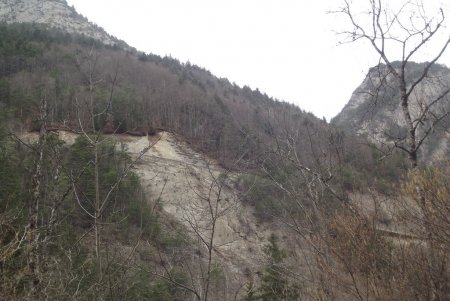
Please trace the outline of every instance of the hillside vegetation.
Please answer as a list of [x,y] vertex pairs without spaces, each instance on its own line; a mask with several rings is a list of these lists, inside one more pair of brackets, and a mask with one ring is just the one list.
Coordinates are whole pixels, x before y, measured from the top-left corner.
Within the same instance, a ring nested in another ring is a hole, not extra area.
[[446,159],[408,171],[408,162],[403,152],[393,149],[387,154],[377,142],[354,134],[352,125],[338,129],[293,105],[272,98],[257,90],[238,86],[190,63],[183,64],[173,58],[141,53],[129,47],[106,45],[94,39],[35,24],[0,24],[0,299],[15,300],[375,300],[447,300],[449,295],[448,269],[450,173]]

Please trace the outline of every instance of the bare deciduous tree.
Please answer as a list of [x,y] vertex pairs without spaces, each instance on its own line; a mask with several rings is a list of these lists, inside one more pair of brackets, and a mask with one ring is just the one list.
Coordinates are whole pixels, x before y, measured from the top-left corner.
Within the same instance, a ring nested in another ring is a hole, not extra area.
[[[445,11],[443,7],[438,8],[434,14],[428,14],[428,6],[421,0],[405,1],[397,8],[387,1],[377,0],[367,0],[368,9],[362,13],[357,11],[355,3],[345,0],[342,8],[337,13],[342,14],[349,22],[349,29],[339,33],[347,38],[343,42],[355,42],[359,40],[367,40],[380,58],[380,62],[385,64],[384,70],[380,71],[384,79],[388,74],[394,78],[395,86],[399,96],[396,102],[401,109],[403,120],[407,130],[407,137],[395,137],[393,146],[407,152],[412,168],[418,167],[418,152],[425,140],[439,122],[449,116],[449,112],[433,110],[440,102],[448,101],[447,96],[450,92],[450,87],[441,87],[441,92],[430,99],[420,99],[428,96],[418,92],[419,85],[424,84],[430,74],[430,70],[441,58],[450,43],[450,36],[447,32]],[[408,63],[417,58],[419,54],[425,50],[431,51],[436,49],[417,76],[410,83],[408,77]],[[416,92],[419,97],[420,109],[413,109],[412,98]]]
[[[418,173],[418,153],[426,139],[439,123],[449,117],[448,106],[437,108],[440,103],[447,102],[450,91],[448,83],[443,87],[431,87],[440,92],[430,95],[420,91],[420,86],[426,84],[430,76],[430,71],[444,54],[450,43],[450,35],[447,27],[445,7],[435,8],[435,12],[430,14],[429,4],[419,0],[405,1],[397,7],[387,1],[377,0],[368,0],[368,13],[360,14],[355,9],[356,5],[346,0],[344,5],[338,13],[343,14],[350,24],[350,29],[342,32],[347,38],[346,42],[354,42],[360,40],[367,40],[380,58],[380,62],[384,63],[382,74],[387,74],[395,80],[393,88],[398,96],[396,103],[401,109],[403,120],[407,133],[405,137],[393,137],[393,146],[407,153],[413,172]],[[428,197],[420,184],[416,184],[414,189],[421,211],[420,217],[416,222],[421,224],[426,234],[427,270],[432,271],[438,270],[439,260],[439,250],[435,247],[433,239],[435,230],[432,226],[433,218],[428,208]],[[429,52],[434,52],[417,75],[412,78],[408,78],[408,71],[409,63],[425,50]],[[429,291],[428,300],[442,300],[442,292],[440,285],[441,278],[437,275],[431,275],[428,286]],[[413,108],[412,97],[418,97],[418,108]]]
[[39,243],[39,234],[38,230],[39,216],[39,208],[40,200],[42,197],[41,185],[43,164],[44,164],[44,158],[45,146],[47,135],[46,129],[47,109],[47,103],[44,96],[39,107],[40,111],[40,126],[39,139],[37,147],[37,156],[34,163],[34,168],[32,180],[32,192],[29,207],[29,217],[28,230],[29,234],[28,243],[28,256],[27,256],[29,272],[32,278],[31,283],[30,296],[32,299],[39,298],[39,284],[40,280],[39,269],[39,255],[38,251]]
[[[111,272],[110,263],[114,261],[108,258],[109,252],[106,245],[106,259],[102,259],[102,236],[101,231],[104,224],[105,214],[107,208],[114,199],[114,194],[119,188],[119,186],[129,174],[131,170],[141,157],[149,151],[160,139],[150,143],[137,153],[131,161],[122,166],[116,177],[108,187],[102,187],[101,179],[102,175],[100,169],[102,162],[102,149],[109,143],[113,143],[110,138],[103,136],[103,130],[100,126],[102,118],[106,123],[110,122],[111,117],[110,112],[112,107],[114,92],[118,83],[120,64],[118,61],[115,67],[113,74],[110,79],[109,86],[108,95],[106,99],[96,99],[97,87],[105,82],[105,76],[98,74],[97,66],[99,58],[97,53],[91,49],[85,57],[77,58],[77,63],[79,70],[85,81],[86,93],[85,98],[80,100],[76,99],[78,124],[80,136],[84,138],[91,149],[93,158],[88,162],[86,162],[87,166],[91,165],[93,169],[93,178],[94,194],[92,199],[88,199],[89,207],[83,206],[82,196],[86,197],[86,193],[78,188],[75,177],[71,177],[72,185],[76,201],[80,207],[93,221],[92,227],[88,233],[93,229],[95,240],[95,251],[98,281],[97,286],[106,280],[111,291]],[[108,124],[108,133],[113,134],[117,132],[117,128],[110,131],[111,124]],[[105,267],[103,261],[106,261]]]

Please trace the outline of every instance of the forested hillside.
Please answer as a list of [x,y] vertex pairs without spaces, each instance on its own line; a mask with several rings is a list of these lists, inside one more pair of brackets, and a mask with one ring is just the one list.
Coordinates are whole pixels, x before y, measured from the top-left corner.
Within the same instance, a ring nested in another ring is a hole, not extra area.
[[[63,12],[72,12],[69,19],[90,31],[77,33],[51,24],[0,23],[0,300],[316,300],[448,300],[450,292],[448,263],[450,243],[448,239],[449,220],[450,174],[448,158],[448,68],[433,63],[390,62],[374,67],[341,114],[330,124],[291,104],[270,97],[258,90],[238,86],[195,65],[171,58],[142,53],[122,43],[106,43],[97,36],[106,37],[104,31],[84,22],[65,2],[51,0]],[[433,100],[427,102],[404,87],[417,87]],[[380,125],[384,136],[369,131],[373,124]],[[58,14],[58,18],[48,18],[63,24],[65,19]],[[440,89],[432,85],[439,79]],[[370,96],[360,98],[361,91]],[[22,10],[13,10],[21,17]]]
[[24,130],[32,130],[37,119],[37,105],[44,96],[50,106],[49,121],[53,126],[79,131],[77,114],[83,117],[82,104],[90,88],[94,94],[96,106],[100,111],[111,100],[111,105],[105,115],[97,119],[95,127],[106,133],[140,132],[144,134],[155,129],[163,129],[177,132],[203,150],[215,157],[233,158],[243,155],[257,157],[258,143],[267,143],[269,138],[286,130],[293,129],[306,122],[317,128],[325,127],[323,122],[292,105],[274,100],[258,91],[233,85],[225,79],[218,79],[205,70],[189,64],[183,65],[174,59],[136,53],[105,46],[96,41],[83,38],[76,38],[58,31],[48,31],[38,26],[19,25],[9,26],[3,25],[2,30],[1,94],[4,104],[10,108],[9,115],[25,126]]

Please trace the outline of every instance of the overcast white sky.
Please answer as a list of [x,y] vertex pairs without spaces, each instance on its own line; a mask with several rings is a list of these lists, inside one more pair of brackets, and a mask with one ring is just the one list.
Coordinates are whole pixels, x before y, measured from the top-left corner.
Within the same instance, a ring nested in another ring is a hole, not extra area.
[[[338,8],[341,1],[335,0],[188,0],[67,0],[77,11],[102,27],[109,33],[123,40],[139,50],[164,56],[169,55],[183,62],[189,61],[207,69],[217,76],[225,77],[241,86],[246,85],[279,99],[294,103],[321,118],[325,116],[328,120],[336,115],[348,101],[354,89],[361,83],[370,67],[377,64],[378,58],[369,46],[361,42],[338,46],[339,38],[333,31],[343,29],[344,19],[326,12]],[[440,62],[450,66],[450,48],[446,55]],[[441,2],[441,0],[427,0],[426,2]]]

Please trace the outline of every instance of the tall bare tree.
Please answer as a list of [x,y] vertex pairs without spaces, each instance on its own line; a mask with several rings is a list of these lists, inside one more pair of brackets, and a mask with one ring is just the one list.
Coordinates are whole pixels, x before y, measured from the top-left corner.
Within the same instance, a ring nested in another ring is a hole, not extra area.
[[[441,102],[448,100],[447,96],[450,92],[450,87],[443,87],[438,95],[433,95],[430,99],[419,99],[420,109],[413,109],[412,99],[415,93],[421,98],[428,97],[422,93],[418,92],[420,85],[425,83],[430,74],[430,70],[439,60],[447,49],[450,42],[450,35],[447,27],[446,12],[444,7],[437,8],[433,14],[429,14],[429,7],[422,1],[418,0],[404,1],[398,7],[394,7],[392,2],[377,0],[365,0],[367,11],[361,12],[353,2],[345,0],[343,6],[337,13],[341,14],[349,21],[349,29],[339,33],[345,37],[344,42],[368,41],[373,49],[379,56],[380,62],[385,64],[385,70],[381,70],[382,77],[392,76],[394,80],[394,88],[398,93],[397,105],[401,108],[403,120],[407,130],[407,137],[395,137],[393,146],[407,153],[412,169],[418,166],[418,152],[426,139],[438,123],[449,116],[449,112],[433,110]],[[417,76],[410,83],[408,77],[408,64],[418,57],[424,50],[435,53],[431,55]]]
[[32,179],[32,192],[29,207],[29,220],[28,225],[29,241],[28,254],[27,258],[29,271],[32,279],[31,281],[30,298],[33,299],[39,298],[39,284],[40,280],[39,269],[39,255],[38,251],[39,241],[38,225],[39,221],[39,206],[42,195],[41,188],[42,172],[44,160],[44,156],[47,133],[46,129],[47,109],[47,101],[44,96],[39,107],[40,115],[40,126],[39,139],[37,147],[37,155],[34,164],[34,169]]
[[[377,89],[383,89],[383,80],[393,79],[390,83],[396,97],[394,102],[400,110],[406,130],[406,136],[391,137],[394,147],[404,151],[408,156],[411,168],[415,174],[419,174],[418,168],[419,164],[418,155],[424,142],[440,123],[449,117],[448,107],[450,88],[447,81],[442,87],[440,81],[432,78],[431,71],[447,50],[450,43],[450,34],[446,17],[448,6],[432,7],[437,2],[414,0],[398,2],[378,0],[371,0],[365,1],[366,6],[363,13],[354,2],[346,0],[338,12],[349,22],[348,29],[339,33],[347,38],[343,41],[352,43],[361,40],[367,41],[379,57],[380,82]],[[415,188],[415,196],[419,201],[420,213],[415,221],[410,222],[420,224],[426,234],[424,238],[426,245],[424,249],[427,255],[425,259],[428,271],[437,271],[441,263],[438,257],[440,248],[434,241],[433,217],[429,210],[429,202],[433,201],[425,192],[422,186],[417,184]],[[445,294],[440,284],[443,278],[433,273],[429,278],[427,289],[429,293],[426,300],[445,300]],[[420,65],[422,69],[412,76],[409,69],[413,60],[420,60],[423,53],[431,53],[426,62]],[[423,87],[428,85],[435,93],[424,93]],[[376,96],[372,100],[377,101]]]
[[[109,269],[103,266],[103,262],[101,254],[102,244],[101,228],[104,223],[104,213],[114,197],[114,193],[119,189],[119,185],[123,182],[137,161],[158,142],[158,140],[145,146],[132,160],[123,166],[117,176],[108,188],[102,187],[100,167],[102,163],[102,148],[109,143],[112,143],[111,139],[103,136],[103,130],[100,125],[102,120],[112,128],[110,120],[114,93],[117,85],[119,76],[120,62],[116,62],[113,73],[108,83],[106,79],[107,75],[100,74],[99,70],[99,56],[92,48],[85,56],[76,58],[78,68],[84,80],[86,91],[84,99],[76,99],[77,107],[77,115],[79,131],[80,135],[86,140],[88,145],[91,149],[93,158],[87,164],[92,164],[94,193],[92,199],[89,199],[90,205],[90,209],[83,205],[81,194],[85,194],[77,186],[72,177],[72,183],[74,194],[79,206],[93,221],[92,231],[94,231],[95,243],[95,251],[98,274],[98,284],[104,280],[104,271]],[[104,85],[106,81],[108,85],[107,99],[96,99],[96,92],[100,85]],[[117,129],[107,129],[110,134],[116,133]]]

